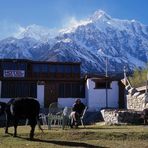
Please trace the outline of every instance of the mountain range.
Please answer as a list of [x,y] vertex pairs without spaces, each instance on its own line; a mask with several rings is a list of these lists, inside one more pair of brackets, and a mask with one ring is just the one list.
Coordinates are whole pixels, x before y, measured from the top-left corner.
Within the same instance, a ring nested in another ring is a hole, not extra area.
[[86,19],[80,21],[76,24],[70,27],[65,28],[60,30],[52,30],[41,26],[35,25],[31,25],[25,28],[21,33],[16,36],[11,37],[4,39],[0,41],[0,58],[6,58],[25,59],[45,61],[51,61],[74,62],[81,62],[81,72],[84,73],[95,74],[104,73],[107,65],[107,69],[108,73],[119,73],[123,72],[123,67],[125,67],[131,71],[137,68],[144,68],[148,60],[148,26],[134,20],[122,20],[113,18],[100,9],[91,16]]

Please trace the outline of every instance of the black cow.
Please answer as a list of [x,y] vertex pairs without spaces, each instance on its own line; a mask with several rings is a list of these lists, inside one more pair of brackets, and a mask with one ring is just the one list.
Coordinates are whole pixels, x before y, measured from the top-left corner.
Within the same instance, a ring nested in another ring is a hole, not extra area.
[[148,117],[148,108],[147,108],[143,110],[142,113],[142,117],[144,120],[144,124],[147,124],[148,122],[147,123]]
[[0,102],[0,112],[6,114],[6,124],[5,133],[8,133],[8,128],[11,120],[13,121],[14,129],[14,137],[18,136],[17,135],[17,129],[18,123],[20,119],[28,119],[31,127],[30,135],[30,139],[33,139],[34,135],[35,125],[36,127],[38,117],[39,117],[40,106],[39,102],[35,99],[34,98],[30,98],[24,97],[25,98],[21,98],[11,99],[7,104],[5,103]]

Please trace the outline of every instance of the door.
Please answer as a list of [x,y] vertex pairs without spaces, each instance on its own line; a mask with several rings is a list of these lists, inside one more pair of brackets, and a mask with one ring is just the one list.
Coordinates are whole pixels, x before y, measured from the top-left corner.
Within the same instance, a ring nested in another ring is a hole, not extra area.
[[54,102],[57,102],[58,100],[58,93],[57,84],[54,82],[52,82],[45,85],[45,107],[49,107],[49,103],[50,104]]

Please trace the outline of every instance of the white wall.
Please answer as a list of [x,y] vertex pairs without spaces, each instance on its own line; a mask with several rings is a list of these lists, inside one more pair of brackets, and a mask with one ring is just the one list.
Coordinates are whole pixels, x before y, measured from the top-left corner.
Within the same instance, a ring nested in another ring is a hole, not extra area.
[[44,107],[44,85],[37,85],[37,98],[39,102],[41,107]]
[[[94,82],[90,79],[88,79],[86,85],[87,89],[86,87],[86,96],[88,108],[90,110],[98,110],[102,108],[106,107],[106,89],[94,89],[95,87],[95,82]],[[113,81],[111,84],[111,89],[108,89],[108,107],[118,108],[118,104],[119,92],[118,81]]]
[[[75,102],[76,98],[58,98],[58,103],[63,107],[67,107],[65,106],[69,107],[73,107],[72,106]],[[80,98],[82,102],[86,105],[86,99],[84,98]]]

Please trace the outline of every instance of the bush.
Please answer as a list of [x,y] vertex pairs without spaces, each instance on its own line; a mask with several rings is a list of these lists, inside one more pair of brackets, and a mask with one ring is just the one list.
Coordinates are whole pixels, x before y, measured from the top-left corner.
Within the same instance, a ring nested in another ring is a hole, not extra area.
[[132,76],[129,77],[129,79],[133,87],[139,87],[145,85],[146,85],[147,75],[147,71],[148,73],[147,68],[146,68],[142,70],[138,69],[135,69],[135,70]]

